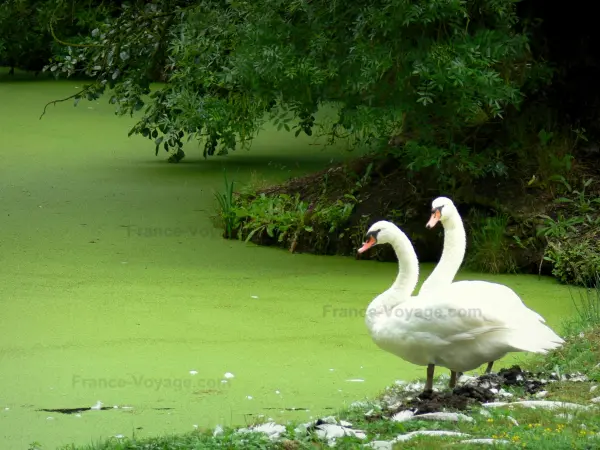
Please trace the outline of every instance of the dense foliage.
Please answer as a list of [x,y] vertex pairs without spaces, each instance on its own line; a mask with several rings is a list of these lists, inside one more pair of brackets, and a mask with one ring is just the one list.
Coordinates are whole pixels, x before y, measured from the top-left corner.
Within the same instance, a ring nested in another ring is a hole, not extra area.
[[[181,149],[184,135],[205,141],[205,156],[226,152],[248,142],[270,113],[286,130],[313,134],[315,127],[315,113],[321,104],[334,102],[340,106],[339,118],[319,129],[333,139],[350,134],[364,144],[378,146],[397,135],[409,136],[411,144],[406,149],[416,168],[452,156],[466,163],[474,149],[461,143],[469,129],[502,117],[507,108],[517,106],[523,98],[521,88],[540,76],[528,50],[526,35],[515,28],[518,21],[513,0],[429,0],[425,1],[385,0],[346,3],[302,0],[290,2],[271,0],[244,2],[162,0],[153,2],[133,2],[122,14],[99,25],[86,40],[87,47],[71,47],[49,69],[68,74],[84,72],[94,80],[81,95],[92,100],[111,88],[111,100],[122,114],[132,113],[146,106],[143,117],[131,132],[145,135],[166,150]],[[150,94],[149,83],[161,72],[169,83]],[[424,143],[437,154],[422,156]],[[501,166],[487,165],[476,170],[502,170]]]
[[0,3],[0,66],[9,66],[12,72],[15,68],[37,71],[41,71],[53,55],[63,53],[66,42],[75,45],[84,37],[88,35],[98,22],[114,14],[118,7],[120,2],[107,3],[101,0],[72,1],[64,0],[5,0]]

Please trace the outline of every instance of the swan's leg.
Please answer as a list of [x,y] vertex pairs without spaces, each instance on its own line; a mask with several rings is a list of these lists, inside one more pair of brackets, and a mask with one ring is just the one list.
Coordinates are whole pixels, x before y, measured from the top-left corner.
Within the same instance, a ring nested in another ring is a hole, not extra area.
[[487,374],[491,373],[494,362],[495,361],[492,361],[488,363],[486,371]]
[[451,376],[450,374],[449,388],[452,389],[456,386],[457,378],[457,372],[453,371],[450,371]]
[[429,364],[427,367],[427,379],[425,387],[425,391],[432,391],[433,389],[433,378],[434,374],[435,366],[434,364]]

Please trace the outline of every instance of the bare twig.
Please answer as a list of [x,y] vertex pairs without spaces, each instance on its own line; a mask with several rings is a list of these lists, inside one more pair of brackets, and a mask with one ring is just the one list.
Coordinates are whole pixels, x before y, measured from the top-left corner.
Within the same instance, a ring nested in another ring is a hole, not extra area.
[[39,119],[40,121],[44,115],[45,115],[47,107],[51,105],[55,105],[55,104],[63,102],[79,96],[82,96],[83,94],[84,93],[90,89],[91,85],[81,91],[65,98],[48,102],[44,107],[43,111]]

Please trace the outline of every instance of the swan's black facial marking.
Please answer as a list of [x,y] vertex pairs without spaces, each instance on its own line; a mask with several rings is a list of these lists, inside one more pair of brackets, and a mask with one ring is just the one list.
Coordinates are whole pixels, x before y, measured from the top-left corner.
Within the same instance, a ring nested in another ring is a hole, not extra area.
[[378,230],[374,230],[367,233],[364,240],[369,241],[371,237],[372,238],[377,242],[377,237],[378,235],[381,231],[381,229],[376,229]]
[[442,209],[443,209],[445,205],[440,205],[440,206],[433,208],[432,209],[432,214],[440,213],[439,214],[441,217],[442,213]]

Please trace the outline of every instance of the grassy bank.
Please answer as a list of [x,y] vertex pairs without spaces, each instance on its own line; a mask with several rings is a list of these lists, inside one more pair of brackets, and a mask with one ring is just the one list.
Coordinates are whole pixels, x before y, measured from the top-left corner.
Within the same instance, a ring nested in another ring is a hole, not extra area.
[[[489,176],[473,180],[459,189],[436,182],[436,170],[429,168],[413,173],[403,158],[376,154],[366,156],[279,184],[269,186],[256,182],[228,194],[229,202],[220,206],[221,225],[227,237],[241,239],[261,245],[281,247],[293,252],[353,256],[359,246],[370,223],[383,219],[393,221],[409,235],[421,262],[437,262],[442,244],[442,230],[429,231],[424,228],[433,199],[438,196],[450,196],[459,209],[467,229],[468,242],[465,266],[472,270],[490,273],[525,273],[554,275],[561,283],[585,286],[591,285],[600,265],[600,173],[594,161],[579,161],[550,175],[547,168],[542,181],[522,169],[512,171],[505,177],[496,178]],[[395,256],[391,248],[375,249],[368,257],[394,262]]]

